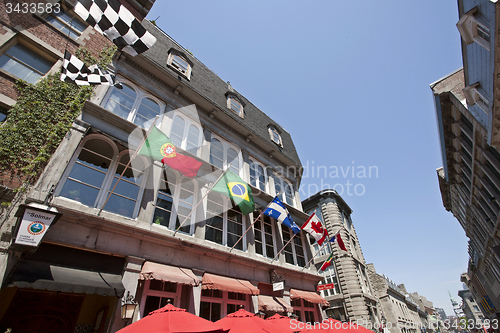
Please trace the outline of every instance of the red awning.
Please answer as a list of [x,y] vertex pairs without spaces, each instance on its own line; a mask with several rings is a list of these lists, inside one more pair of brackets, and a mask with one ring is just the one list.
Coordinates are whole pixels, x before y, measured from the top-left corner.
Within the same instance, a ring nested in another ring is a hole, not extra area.
[[289,312],[293,312],[293,307],[284,301],[284,299],[280,297],[276,297],[264,295],[259,295],[258,298],[258,302],[259,310],[264,311],[280,312],[281,313]]
[[205,273],[202,279],[202,289],[208,289],[221,290],[230,292],[234,292],[253,295],[259,295],[259,289],[248,281],[244,280],[226,277]]
[[329,302],[327,301],[317,293],[309,291],[304,291],[295,289],[291,289],[290,291],[290,295],[291,299],[300,299],[300,298],[312,303],[323,304],[321,305],[329,306]]
[[143,266],[139,278],[141,280],[148,280],[152,279],[171,282],[194,286],[199,285],[200,281],[190,269],[182,268],[146,261]]

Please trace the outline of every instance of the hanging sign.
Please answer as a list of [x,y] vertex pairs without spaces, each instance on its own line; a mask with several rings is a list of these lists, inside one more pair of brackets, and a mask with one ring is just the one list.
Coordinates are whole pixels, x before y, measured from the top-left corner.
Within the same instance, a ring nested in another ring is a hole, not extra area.
[[56,217],[60,214],[49,211],[38,210],[26,208],[22,217],[19,227],[17,235],[15,240],[15,244],[31,246],[37,247],[48,229],[53,222]]
[[284,281],[279,282],[273,283],[273,291],[277,291],[284,290]]
[[334,289],[334,284],[332,283],[328,283],[330,284],[318,285],[317,287],[317,291],[325,290],[330,289]]

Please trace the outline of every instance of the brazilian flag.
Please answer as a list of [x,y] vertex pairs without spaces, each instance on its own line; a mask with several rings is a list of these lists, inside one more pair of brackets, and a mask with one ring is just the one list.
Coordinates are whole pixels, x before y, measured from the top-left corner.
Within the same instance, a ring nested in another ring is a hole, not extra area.
[[253,212],[255,208],[253,197],[249,185],[245,182],[237,175],[230,170],[227,170],[223,177],[215,184],[212,190],[220,193],[224,195],[233,200],[236,205],[240,208],[241,212],[245,215],[249,214]]

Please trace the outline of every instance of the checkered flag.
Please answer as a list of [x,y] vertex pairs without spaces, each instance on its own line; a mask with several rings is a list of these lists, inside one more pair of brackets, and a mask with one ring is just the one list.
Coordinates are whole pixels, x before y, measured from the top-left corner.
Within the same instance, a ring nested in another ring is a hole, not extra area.
[[111,40],[120,49],[129,54],[134,56],[147,50],[156,42],[156,38],[146,30],[130,11],[125,8],[118,0],[77,0],[74,10],[79,16],[95,29]]
[[105,70],[96,65],[88,67],[79,59],[66,50],[63,62],[60,80],[66,82],[75,83],[78,85],[116,85],[118,89],[122,86],[119,83],[115,82],[115,76],[109,73]]

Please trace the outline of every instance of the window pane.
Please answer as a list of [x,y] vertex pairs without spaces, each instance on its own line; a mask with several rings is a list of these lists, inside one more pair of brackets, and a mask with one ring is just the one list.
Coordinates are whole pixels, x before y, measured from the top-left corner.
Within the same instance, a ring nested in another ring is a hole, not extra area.
[[292,192],[291,187],[287,182],[284,182],[284,191],[286,203],[290,205],[291,206],[293,206],[293,196]]
[[0,57],[0,68],[1,68],[14,75],[31,83],[35,83],[42,76],[49,71],[53,64],[51,61],[46,60],[30,49],[20,44],[15,44]]
[[0,123],[4,121],[6,119],[8,111],[7,109],[0,107]]
[[160,114],[161,109],[160,105],[156,103],[156,102],[149,98],[144,98],[142,100],[134,120],[134,123],[144,128],[144,124],[150,120],[154,119],[158,115]]
[[237,175],[239,175],[239,168],[240,170],[239,163],[238,152],[231,148],[230,147],[227,151],[227,165],[230,166],[231,171],[232,171]]
[[160,308],[160,297],[154,296],[148,296],[147,295],[146,300],[144,307],[144,316],[148,315],[151,312]]
[[225,168],[224,167],[224,162],[223,164],[224,156],[224,149],[222,143],[218,140],[214,138],[211,139],[210,156],[210,163],[221,169]]
[[113,90],[109,98],[104,107],[105,108],[110,111],[127,120],[131,111],[137,96],[136,91],[126,84],[122,83],[123,89],[112,88]]
[[185,74],[187,74],[188,68],[189,68],[189,64],[181,57],[177,55],[173,55],[172,60],[172,66],[176,67],[178,70]]
[[182,142],[184,135],[185,121],[182,117],[176,116],[172,125],[171,134],[170,133],[170,138],[172,142],[175,146],[181,147]]
[[178,230],[186,233],[190,233],[191,228],[192,214],[186,221],[186,219],[191,212],[193,208],[194,194],[194,183],[190,180],[185,180],[181,187],[178,208],[178,217],[176,225],[176,230],[182,222],[183,224],[182,228]]
[[187,139],[186,150],[195,155],[197,155],[197,151],[199,143],[200,135],[200,131],[196,126],[192,125],[190,125]]

